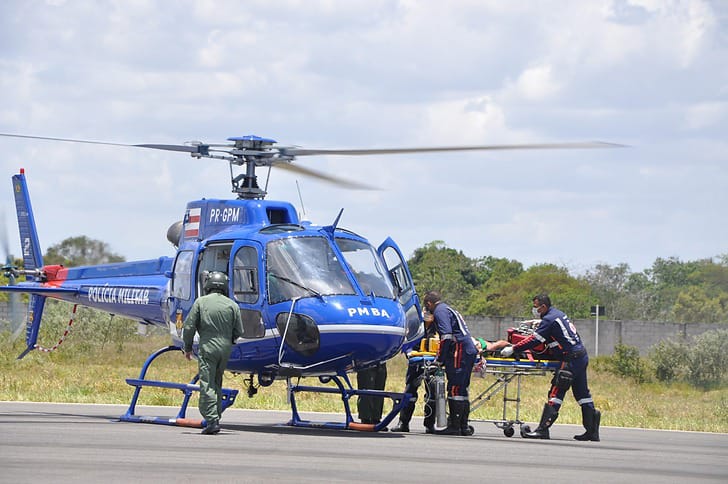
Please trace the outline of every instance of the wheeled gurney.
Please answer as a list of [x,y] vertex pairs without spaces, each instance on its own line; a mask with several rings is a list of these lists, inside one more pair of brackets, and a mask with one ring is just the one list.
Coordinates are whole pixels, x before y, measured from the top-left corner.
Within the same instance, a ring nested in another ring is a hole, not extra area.
[[[530,431],[520,419],[521,385],[523,376],[544,376],[557,370],[561,365],[561,361],[549,360],[504,358],[483,354],[478,365],[474,368],[474,372],[479,372],[481,376],[492,375],[496,378],[494,382],[474,398],[471,398],[471,412],[475,410],[491,399],[502,390],[503,396],[502,419],[470,419],[473,421],[493,423],[498,428],[503,430],[505,436],[510,437],[515,433],[514,426],[519,425],[521,434]],[[509,385],[515,381],[515,398],[509,394]],[[515,418],[508,418],[509,412],[509,407],[515,407]]]

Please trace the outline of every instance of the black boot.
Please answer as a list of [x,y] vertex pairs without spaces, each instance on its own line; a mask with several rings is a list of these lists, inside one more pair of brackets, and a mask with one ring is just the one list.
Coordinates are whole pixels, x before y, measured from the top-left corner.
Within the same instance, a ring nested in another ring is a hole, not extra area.
[[601,412],[595,408],[594,413],[594,424],[592,434],[591,441],[600,441],[599,431],[601,416]]
[[599,432],[600,418],[601,416],[600,411],[590,406],[583,405],[582,408],[583,425],[587,431],[584,434],[576,435],[573,438],[579,441],[600,441]]
[[206,425],[201,432],[202,434],[209,435],[214,435],[219,433],[221,429],[218,421],[210,421]]
[[391,428],[392,433],[393,432],[400,432],[407,433],[410,431],[408,423],[404,423],[404,422],[400,420],[398,424],[395,427]]
[[541,439],[550,439],[549,427],[555,422],[558,417],[558,411],[552,406],[548,404],[545,404],[539,425],[534,431],[528,432],[522,432],[522,438]]
[[474,434],[474,427],[470,426],[469,424],[470,402],[466,400],[463,402],[462,413],[460,420],[460,435],[465,436],[470,436]]
[[448,400],[449,413],[448,424],[445,429],[435,431],[436,434],[441,435],[461,435],[461,429],[460,424],[463,412],[463,405],[465,402],[458,400]]
[[414,412],[415,408],[415,402],[411,402],[400,411],[399,419],[399,423],[390,430],[393,432],[410,432],[409,423]]

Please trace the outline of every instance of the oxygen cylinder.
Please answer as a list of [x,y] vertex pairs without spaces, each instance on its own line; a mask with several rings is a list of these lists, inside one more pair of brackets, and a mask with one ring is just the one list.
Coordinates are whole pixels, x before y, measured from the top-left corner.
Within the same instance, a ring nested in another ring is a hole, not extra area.
[[444,372],[441,368],[438,368],[433,377],[433,381],[435,393],[436,421],[436,426],[439,428],[447,427],[446,396],[446,388]]

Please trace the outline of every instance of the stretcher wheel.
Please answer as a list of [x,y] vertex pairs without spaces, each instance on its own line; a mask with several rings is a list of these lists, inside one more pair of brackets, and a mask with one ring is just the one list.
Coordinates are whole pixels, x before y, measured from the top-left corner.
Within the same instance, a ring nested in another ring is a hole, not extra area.
[[520,433],[523,438],[524,434],[532,432],[531,431],[531,429],[529,425],[522,425],[520,429]]
[[511,425],[510,427],[506,427],[504,430],[504,435],[507,437],[511,437],[514,435],[515,431],[513,427]]

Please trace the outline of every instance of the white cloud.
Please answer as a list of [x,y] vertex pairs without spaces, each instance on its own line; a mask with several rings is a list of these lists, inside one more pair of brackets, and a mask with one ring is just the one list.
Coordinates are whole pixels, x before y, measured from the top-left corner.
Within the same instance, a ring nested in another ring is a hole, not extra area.
[[542,65],[529,68],[522,72],[515,83],[516,92],[514,96],[524,99],[527,101],[533,101],[537,102],[551,97],[558,92],[561,88],[558,81],[552,77],[552,66],[548,65]]
[[710,102],[708,103],[700,103],[693,105],[687,107],[685,119],[685,124],[688,129],[694,130],[698,130],[718,125],[725,122],[728,117],[728,102]]
[[[725,22],[719,22],[719,4],[702,1],[507,2],[474,0],[448,2],[379,0],[375,1],[193,1],[5,2],[0,9],[0,131],[135,143],[221,142],[229,136],[256,134],[312,148],[329,148],[601,140],[629,143],[630,149],[417,155],[371,158],[314,157],[298,159],[297,163],[386,188],[376,192],[353,192],[274,170],[269,196],[298,202],[296,184],[299,180],[309,218],[328,224],[344,206],[343,223],[378,242],[391,234],[407,253],[438,238],[474,257],[492,254],[529,263],[565,261],[584,268],[595,262],[626,263],[639,270],[659,256],[708,257],[724,252],[728,233],[720,211],[728,202],[726,87]],[[146,258],[170,251],[163,233],[191,198],[229,196],[228,168],[223,160],[196,160],[177,154],[145,150],[0,139],[0,177],[26,166],[45,245],[83,232],[109,242],[128,258]],[[426,228],[422,225],[424,212],[434,213],[438,222]],[[12,194],[0,191],[4,207],[11,211]],[[553,229],[570,232],[570,238],[551,236]]]

